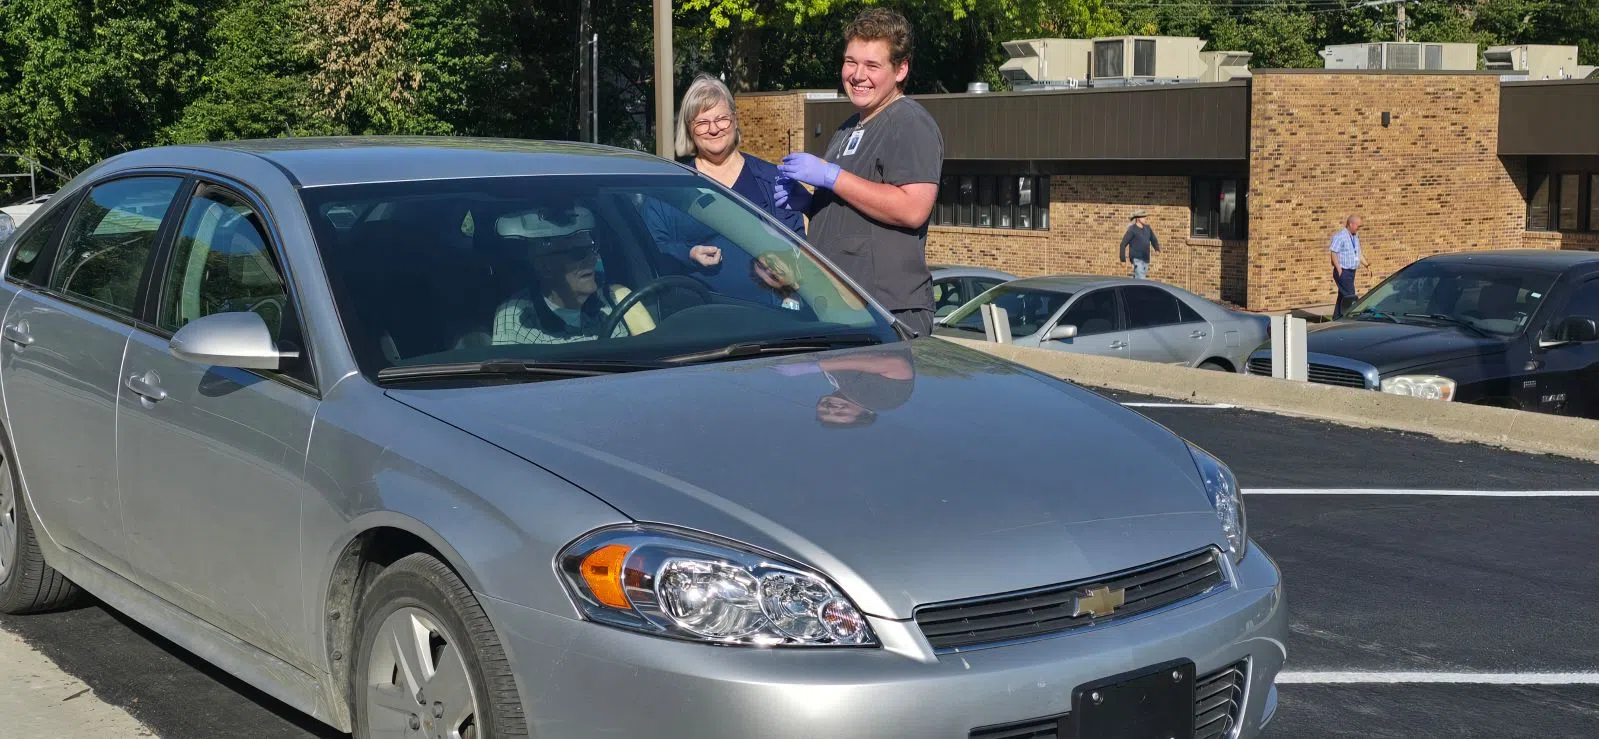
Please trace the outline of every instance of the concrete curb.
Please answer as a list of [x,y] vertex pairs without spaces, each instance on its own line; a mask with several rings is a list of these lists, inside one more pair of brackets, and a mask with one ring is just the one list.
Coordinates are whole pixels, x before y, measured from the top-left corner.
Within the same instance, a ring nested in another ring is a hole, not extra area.
[[1489,407],[1432,401],[1362,390],[1221,372],[1203,371],[1157,363],[1065,353],[949,337],[938,338],[972,348],[1078,384],[1203,403],[1225,403],[1248,409],[1316,418],[1350,426],[1415,432],[1451,441],[1481,443],[1524,452],[1555,454],[1599,463],[1599,421]]

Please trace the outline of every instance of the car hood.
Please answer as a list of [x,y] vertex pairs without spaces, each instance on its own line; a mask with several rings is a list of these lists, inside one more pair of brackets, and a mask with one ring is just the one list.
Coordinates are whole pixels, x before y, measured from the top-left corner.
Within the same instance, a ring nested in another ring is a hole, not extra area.
[[1306,348],[1308,352],[1343,357],[1370,363],[1383,373],[1415,366],[1481,355],[1504,350],[1506,340],[1480,337],[1456,327],[1390,323],[1386,322],[1346,320],[1330,323],[1314,325],[1307,330]]
[[[734,539],[817,568],[835,580],[864,611],[888,618],[909,618],[916,606],[1094,577],[1225,542],[1190,455],[1181,439],[1145,418],[1092,393],[943,340],[925,339],[895,345],[536,383],[453,389],[391,389],[388,395],[560,475],[637,521],[671,524]],[[824,423],[854,414],[858,406],[876,417],[867,424]]]

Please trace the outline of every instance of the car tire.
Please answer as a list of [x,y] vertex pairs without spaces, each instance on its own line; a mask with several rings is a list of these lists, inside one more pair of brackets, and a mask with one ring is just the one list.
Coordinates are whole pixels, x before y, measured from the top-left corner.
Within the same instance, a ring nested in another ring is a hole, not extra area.
[[1225,372],[1229,371],[1226,366],[1214,360],[1207,360],[1207,361],[1200,363],[1197,368],[1203,370],[1218,371]]
[[462,739],[528,736],[527,726],[519,694],[504,649],[479,602],[461,579],[445,564],[428,554],[411,554],[382,570],[373,580],[362,599],[355,642],[357,651],[351,678],[354,739],[408,734],[454,736],[457,730]]
[[46,563],[37,541],[8,439],[0,436],[0,489],[0,613],[13,614],[37,613],[67,607],[78,601],[81,593],[78,587]]

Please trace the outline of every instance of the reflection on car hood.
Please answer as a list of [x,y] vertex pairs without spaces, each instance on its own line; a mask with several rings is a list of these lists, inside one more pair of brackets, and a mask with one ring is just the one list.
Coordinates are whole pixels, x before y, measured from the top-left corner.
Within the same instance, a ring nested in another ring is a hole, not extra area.
[[534,462],[596,495],[635,520],[675,524],[739,540],[815,566],[831,576],[869,613],[907,619],[916,605],[1088,578],[1222,542],[1220,528],[1184,443],[1164,428],[1099,396],[938,339],[876,347],[549,382],[456,389],[391,389],[390,396]]
[[1307,329],[1306,347],[1309,352],[1343,357],[1366,362],[1385,372],[1505,350],[1505,340],[1479,337],[1459,327],[1348,320],[1315,325]]

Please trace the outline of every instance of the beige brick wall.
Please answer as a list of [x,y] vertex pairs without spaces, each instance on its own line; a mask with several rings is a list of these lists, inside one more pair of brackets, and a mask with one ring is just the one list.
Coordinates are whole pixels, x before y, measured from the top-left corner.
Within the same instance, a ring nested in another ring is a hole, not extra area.
[[[928,242],[928,261],[988,267],[1023,276],[1063,274],[1129,275],[1131,267],[1118,262],[1118,247],[1133,210],[1141,208],[1149,212],[1149,221],[1161,243],[1161,250],[1153,255],[1150,277],[1211,297],[1243,301],[1243,243],[1190,239],[1189,180],[1185,177],[1105,176],[1058,175],[1051,178],[1050,228],[1049,232],[974,228],[932,227]],[[1224,289],[1223,273],[1228,274],[1228,289]]]
[[1557,233],[1530,231],[1525,234],[1522,246],[1529,248],[1558,249],[1584,251],[1599,251],[1599,232],[1581,233]]
[[804,140],[804,92],[789,92],[785,93],[761,93],[741,95],[736,98],[741,137],[741,151],[774,163],[790,152],[802,149]]
[[[1357,287],[1361,292],[1415,259],[1442,252],[1525,246],[1524,170],[1498,159],[1499,79],[1491,75],[1302,74],[1261,72],[1253,76],[1248,260],[1248,307],[1259,311],[1333,303],[1335,293],[1327,249],[1345,214],[1358,213],[1364,217],[1363,244],[1373,269],[1361,271]],[[1390,127],[1380,125],[1383,111],[1391,113]]]

